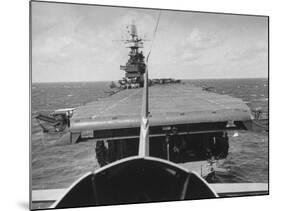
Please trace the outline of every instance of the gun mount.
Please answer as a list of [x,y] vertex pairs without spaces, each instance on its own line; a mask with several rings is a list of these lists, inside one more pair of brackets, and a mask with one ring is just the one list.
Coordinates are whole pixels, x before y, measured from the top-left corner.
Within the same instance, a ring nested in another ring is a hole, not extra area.
[[72,117],[74,109],[76,108],[67,108],[65,109],[58,109],[50,113],[45,113],[41,112],[36,115],[35,117],[43,130],[44,133],[61,132],[65,130],[66,128],[70,126],[70,118]]

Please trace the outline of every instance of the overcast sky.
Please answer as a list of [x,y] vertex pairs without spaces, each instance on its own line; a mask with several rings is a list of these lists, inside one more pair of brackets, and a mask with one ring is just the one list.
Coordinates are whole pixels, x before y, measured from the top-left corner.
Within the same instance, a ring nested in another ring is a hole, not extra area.
[[[147,39],[151,39],[159,12],[155,10],[124,8],[82,5],[32,2],[32,82],[88,81],[106,81],[119,80],[124,76],[124,72],[119,69],[120,65],[124,65],[128,57],[128,50],[123,43],[114,40],[127,38],[126,25],[135,22],[137,26],[139,34]],[[242,78],[267,77],[268,72],[267,65],[268,37],[267,18],[263,17],[198,13],[192,12],[162,11],[158,29],[152,48],[152,52],[149,61],[149,78],[168,77],[182,79],[215,78]],[[151,45],[151,41],[145,42],[144,54],[146,54]]]

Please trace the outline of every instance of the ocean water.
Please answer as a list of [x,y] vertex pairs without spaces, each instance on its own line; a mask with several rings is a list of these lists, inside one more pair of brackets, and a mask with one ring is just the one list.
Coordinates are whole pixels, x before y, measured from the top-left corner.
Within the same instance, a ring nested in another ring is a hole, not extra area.
[[[71,107],[75,107],[110,95],[110,82],[78,82],[76,83],[33,83],[32,88],[31,139],[31,161],[32,189],[41,189],[66,188],[77,179],[84,174],[99,168],[95,156],[95,143],[91,142],[83,142],[73,145],[66,144],[61,138],[59,142],[57,137],[65,134],[60,134],[56,136],[47,138],[43,135],[42,131],[38,123],[34,117],[37,111],[50,111],[61,108]],[[218,182],[268,182],[268,133],[264,132],[243,131],[239,133],[239,137],[230,137],[230,145],[229,154],[222,167],[228,170],[226,173],[217,175]],[[212,91],[222,94],[225,94],[240,98],[252,109],[259,108],[263,111],[263,117],[268,117],[268,83],[267,79],[222,79],[218,80],[191,80],[186,82],[203,87],[213,87]]]
[[[228,157],[222,167],[230,171],[225,174],[221,174],[217,175],[218,182],[261,182],[268,182],[268,140],[268,132],[240,131],[238,137],[231,137],[229,141],[230,148]],[[261,109],[262,113],[262,118],[268,118],[268,98],[269,100],[268,91],[268,78],[262,78],[258,79],[239,79],[195,80],[187,81],[195,86],[206,87],[213,87],[212,91],[221,94],[225,94],[242,99],[252,110]]]

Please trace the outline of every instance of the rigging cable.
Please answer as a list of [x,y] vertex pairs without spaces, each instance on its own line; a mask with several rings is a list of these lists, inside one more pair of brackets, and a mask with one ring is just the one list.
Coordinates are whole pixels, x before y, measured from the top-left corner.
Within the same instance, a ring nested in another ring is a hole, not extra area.
[[148,63],[148,60],[152,49],[153,43],[155,39],[156,34],[158,27],[161,14],[161,10],[160,9],[158,16],[155,28],[153,33],[153,37],[150,48],[149,52],[146,58],[146,63]]
[[160,16],[161,14],[161,10],[160,10],[157,21],[153,36],[153,37],[149,52],[146,59],[146,69],[144,75],[144,83],[143,96],[142,103],[141,122],[140,129],[139,146],[139,150],[138,155],[141,156],[149,156],[149,104],[148,100],[149,100],[148,94],[149,96],[148,83],[148,59],[151,52],[152,47],[155,37],[159,23]]

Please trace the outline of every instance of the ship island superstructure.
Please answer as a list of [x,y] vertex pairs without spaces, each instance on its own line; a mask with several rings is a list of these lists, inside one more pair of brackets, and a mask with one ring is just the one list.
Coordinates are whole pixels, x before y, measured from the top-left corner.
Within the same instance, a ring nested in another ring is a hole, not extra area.
[[129,58],[126,64],[127,65],[122,65],[121,64],[120,69],[125,71],[125,77],[121,80],[119,80],[119,85],[120,83],[121,88],[136,88],[143,87],[144,81],[143,74],[144,76],[146,65],[144,59],[145,58],[142,51],[138,50],[143,47],[143,39],[139,37],[137,33],[137,29],[135,24],[131,24],[128,28],[131,27],[128,31],[130,38],[125,40],[124,39],[126,46],[127,44],[127,48],[130,48],[129,54]]

